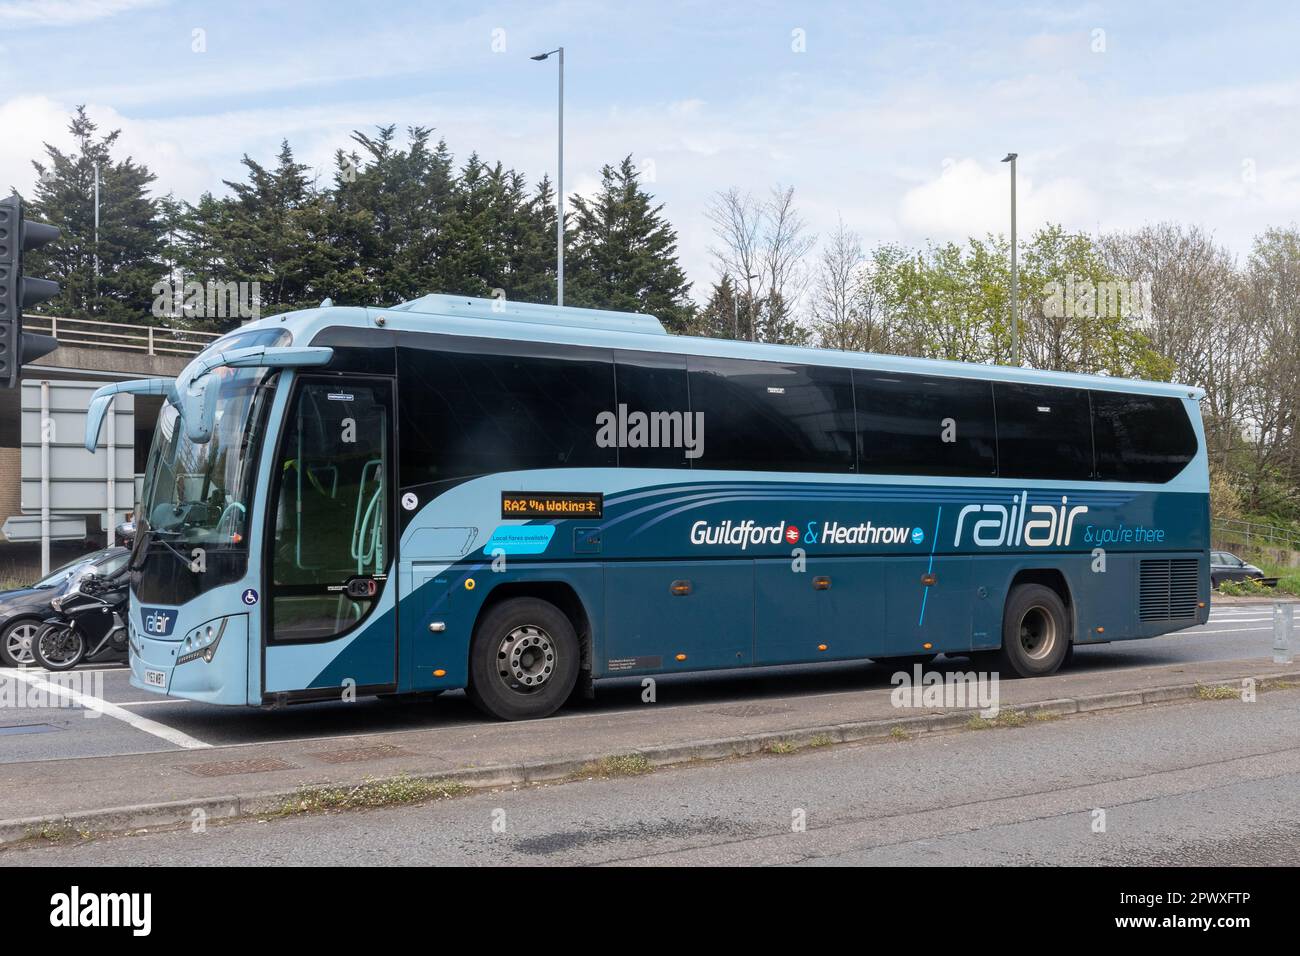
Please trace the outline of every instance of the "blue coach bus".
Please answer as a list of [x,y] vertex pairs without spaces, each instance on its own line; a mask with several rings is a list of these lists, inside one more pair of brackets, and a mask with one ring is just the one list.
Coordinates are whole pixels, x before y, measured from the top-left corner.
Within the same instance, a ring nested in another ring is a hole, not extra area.
[[432,295],[388,309],[323,307],[262,319],[219,339],[173,380],[141,380],[102,387],[91,405],[88,448],[115,392],[165,396],[148,462],[134,551],[130,630],[131,684],[145,690],[219,704],[259,705],[464,688],[481,710],[504,720],[545,717],[600,678],[849,659],[926,661],[941,653],[985,655],[1010,675],[1053,674],[1078,644],[1148,637],[1205,622],[1210,598],[1207,464],[1196,389],[1187,386],[667,335],[651,316]]

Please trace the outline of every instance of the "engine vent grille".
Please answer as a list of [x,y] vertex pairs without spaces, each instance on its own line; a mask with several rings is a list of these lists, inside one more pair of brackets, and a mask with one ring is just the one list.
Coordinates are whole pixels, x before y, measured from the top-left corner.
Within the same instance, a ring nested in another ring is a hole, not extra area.
[[1139,617],[1142,622],[1195,619],[1198,602],[1199,561],[1195,558],[1141,560],[1140,567]]

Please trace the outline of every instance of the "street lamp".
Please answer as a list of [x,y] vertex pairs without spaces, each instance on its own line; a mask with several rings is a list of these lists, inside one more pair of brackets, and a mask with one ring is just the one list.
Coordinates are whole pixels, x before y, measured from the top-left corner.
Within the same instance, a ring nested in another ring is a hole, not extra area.
[[1016,197],[1016,162],[1018,154],[1013,152],[1007,154],[1001,162],[1010,163],[1011,187],[1011,234],[1010,238],[1011,248],[1011,314],[1012,336],[1012,357],[1013,365],[1020,366],[1018,333],[1017,268]]
[[[93,282],[91,311],[98,312],[99,251],[100,203],[100,166],[98,160],[94,164],[94,228],[93,251]],[[110,529],[110,546],[112,543],[111,537],[112,532]]]
[[[733,290],[734,338],[739,340],[739,288],[737,283]],[[745,277],[747,284],[759,276],[756,274],[747,274]],[[753,296],[747,296],[747,310],[751,310],[751,304],[749,300]],[[754,341],[754,330],[751,320],[751,341]]]
[[533,61],[544,61],[554,54],[558,54],[558,149],[557,182],[557,305],[564,306],[564,198],[563,174],[564,94],[564,48],[561,46],[552,51],[532,56]]

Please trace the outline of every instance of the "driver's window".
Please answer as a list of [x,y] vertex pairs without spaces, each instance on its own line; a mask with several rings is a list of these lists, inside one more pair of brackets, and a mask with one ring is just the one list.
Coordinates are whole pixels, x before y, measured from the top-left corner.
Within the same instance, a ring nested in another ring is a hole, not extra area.
[[273,640],[321,639],[347,631],[364,617],[375,600],[350,598],[343,590],[349,580],[384,575],[389,558],[388,499],[389,431],[388,384],[305,382],[298,390],[288,419],[278,461],[278,495],[276,500],[272,591]]

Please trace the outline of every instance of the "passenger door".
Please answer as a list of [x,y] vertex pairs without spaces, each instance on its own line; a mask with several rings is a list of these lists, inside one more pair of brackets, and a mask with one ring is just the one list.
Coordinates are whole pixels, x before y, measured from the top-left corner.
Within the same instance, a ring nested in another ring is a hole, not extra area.
[[360,688],[395,685],[397,679],[395,593],[387,594],[388,570],[392,563],[392,385],[388,379],[303,377],[297,383],[287,411],[274,472],[265,584],[267,593],[267,691],[336,687],[350,679]]

